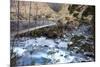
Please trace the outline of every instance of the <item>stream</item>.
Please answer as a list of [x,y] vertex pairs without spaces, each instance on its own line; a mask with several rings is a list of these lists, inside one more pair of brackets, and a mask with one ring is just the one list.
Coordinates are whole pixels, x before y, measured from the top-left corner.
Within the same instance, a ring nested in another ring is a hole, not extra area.
[[[91,31],[89,31],[89,28],[91,28],[91,25],[86,26],[84,25],[81,26],[78,28],[72,31],[64,33],[63,36],[64,37],[52,39],[53,38],[47,38],[46,36],[34,37],[25,37],[17,38],[16,37],[14,46],[15,47],[11,47],[11,49],[13,48],[13,51],[16,55],[18,59],[16,61],[16,65],[18,66],[33,65],[38,65],[51,64],[66,63],[73,63],[86,62],[90,62],[94,61],[94,57],[90,55],[91,53],[93,53],[93,52],[85,50],[83,51],[78,49],[84,49],[79,47],[81,46],[69,47],[70,45],[75,43],[76,41],[75,42],[71,39],[75,36],[79,37],[80,36],[84,36],[85,38],[86,39],[82,39],[80,40],[81,44],[80,43],[76,43],[79,45],[87,43],[92,44],[93,44],[94,47],[94,40],[91,41],[87,39],[92,36]],[[74,49],[69,49],[72,48]],[[76,52],[79,51],[81,52]],[[95,54],[92,54],[93,55]]]

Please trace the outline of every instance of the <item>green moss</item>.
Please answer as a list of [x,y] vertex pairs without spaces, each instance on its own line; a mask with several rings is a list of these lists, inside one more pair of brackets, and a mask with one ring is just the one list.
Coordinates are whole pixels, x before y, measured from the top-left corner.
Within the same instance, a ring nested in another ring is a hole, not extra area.
[[94,40],[96,38],[93,36],[87,39],[91,40]]
[[[31,36],[36,37],[42,36],[46,36],[48,38],[53,38],[62,37],[63,33],[62,35],[63,32],[61,31],[63,30],[57,27],[53,27],[51,28],[44,28],[32,31],[31,34]],[[58,33],[59,33],[59,34],[58,35]]]
[[76,47],[81,48],[79,47],[83,44],[82,43],[81,41],[85,39],[85,37],[81,35],[82,36],[79,36],[75,35],[75,36],[71,38],[71,40],[73,43],[74,44],[69,44],[68,47],[69,50],[75,50],[77,49],[73,47]]
[[80,50],[84,50],[86,52],[94,52],[94,45],[86,43],[85,44],[81,46]]
[[82,35],[80,36],[75,35],[75,36],[71,38],[71,41],[75,43],[76,42],[80,42],[78,41],[82,40],[86,38]]

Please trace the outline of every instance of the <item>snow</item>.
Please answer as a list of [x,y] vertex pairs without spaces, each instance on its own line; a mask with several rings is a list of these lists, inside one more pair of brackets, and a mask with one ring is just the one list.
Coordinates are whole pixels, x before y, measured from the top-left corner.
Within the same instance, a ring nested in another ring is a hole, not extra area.
[[60,47],[66,47],[67,49],[67,42],[61,42],[57,45]]
[[73,42],[69,42],[68,44],[71,45],[69,44],[73,44]]
[[22,56],[23,54],[26,50],[19,47],[15,47],[17,48],[14,48],[14,52],[18,54],[16,55]]
[[[51,39],[47,39],[44,37],[37,38],[39,37],[35,38],[34,40],[34,38],[27,40],[26,40],[22,42],[21,43],[25,45],[23,47],[17,46],[19,47],[14,47],[14,52],[16,52],[18,56],[23,56],[16,62],[20,63],[17,65],[24,65],[31,64],[32,60],[32,57],[36,62],[36,64],[40,64],[43,63],[37,60],[38,59],[42,61],[42,58],[46,58],[51,59],[51,62],[54,63],[69,63],[76,60],[73,60],[77,57],[75,56],[71,56],[69,51],[67,51],[63,49],[63,50],[59,48],[60,49],[54,47],[56,46],[66,48],[67,48],[68,43],[72,44],[71,43],[73,42],[66,42],[60,39],[54,39],[56,40]],[[48,55],[49,50],[50,51],[53,51],[54,53],[55,54]],[[44,49],[44,45],[47,45],[49,47],[45,47]],[[30,52],[31,51],[34,53],[30,54]],[[54,43],[57,42],[59,43]],[[20,45],[22,44],[18,44]],[[66,55],[66,59],[65,57]],[[24,48],[26,49],[23,49]],[[60,61],[57,61],[58,60]],[[27,62],[28,61],[30,62]]]
[[[69,43],[69,45],[74,43],[71,41],[70,42],[70,38],[74,35],[80,35],[84,34],[82,30],[86,30],[84,27],[84,25],[82,29],[81,27],[80,29],[76,31],[72,31],[74,32],[73,35],[67,37],[65,34],[63,39],[58,38],[56,39],[47,39],[46,37],[40,36],[42,37],[30,38],[25,37],[27,38],[20,38],[19,42],[18,40],[17,43],[16,45],[15,43],[14,49],[13,53],[14,52],[18,55],[16,56],[21,56],[21,58],[17,60],[17,65],[31,65],[32,60],[33,58],[36,63],[34,64],[43,64],[43,58],[46,58],[51,60],[51,61],[47,63],[65,63],[78,62],[86,60],[83,56],[75,54],[75,52],[73,51],[69,51],[67,50],[68,46]],[[49,51],[50,53],[50,51],[54,53],[52,54],[48,54]],[[76,47],[74,48],[78,49],[80,48]],[[28,40],[23,40],[26,39]],[[16,46],[17,45],[19,46]],[[91,58],[90,59],[91,61]]]
[[[67,45],[68,43],[59,39],[54,40],[50,39],[46,39],[45,37],[41,37],[39,38],[34,39],[34,38],[21,42],[21,43],[25,45],[22,47],[18,46],[20,47],[15,47],[14,52],[15,52],[20,56],[22,56],[22,58],[17,62],[22,63],[23,62],[25,64],[30,64],[28,63],[30,62],[26,63],[28,59],[29,60],[31,58],[41,58],[42,57],[47,58],[52,60],[53,63],[55,58],[55,60],[58,60],[59,58],[59,62],[56,63],[64,63],[69,61],[66,61],[66,59],[64,57],[66,54],[64,50],[59,49],[55,48],[56,44],[58,47],[62,47],[67,48]],[[41,46],[47,45],[48,47],[48,49],[46,49],[46,52],[45,49],[40,49],[40,52],[39,50],[38,52],[39,49],[37,48],[36,47],[37,45],[37,47]],[[55,53],[52,55],[50,55],[46,54],[50,51],[54,51]],[[29,51],[35,51],[36,50],[36,52],[31,55],[30,56]],[[55,41],[59,43],[58,44],[56,43],[55,42]],[[71,61],[70,59],[69,63]],[[43,52],[44,50],[45,52]],[[25,59],[26,57],[26,61]],[[35,50],[34,48],[35,47]],[[23,49],[24,48],[26,49]],[[61,56],[62,55],[64,56]]]

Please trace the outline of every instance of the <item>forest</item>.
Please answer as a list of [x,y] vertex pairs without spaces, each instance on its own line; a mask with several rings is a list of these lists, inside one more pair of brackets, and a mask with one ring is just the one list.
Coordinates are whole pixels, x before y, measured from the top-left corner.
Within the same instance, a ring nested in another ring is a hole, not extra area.
[[38,65],[42,65],[64,63],[71,63],[90,62],[94,62],[95,60],[95,6],[91,5],[70,4],[58,3],[39,2],[27,1],[19,1],[11,0],[10,11],[10,27],[11,31],[10,50],[10,58],[11,66],[23,66]]

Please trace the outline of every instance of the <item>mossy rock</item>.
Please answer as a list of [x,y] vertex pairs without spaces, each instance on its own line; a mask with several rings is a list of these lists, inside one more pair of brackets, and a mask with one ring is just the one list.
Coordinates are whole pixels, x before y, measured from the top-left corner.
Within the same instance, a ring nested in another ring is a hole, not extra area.
[[46,54],[51,55],[56,53],[57,52],[51,51],[50,51]]
[[87,41],[94,41],[96,39],[94,38],[96,37],[92,36],[88,38]]
[[[74,44],[69,44],[68,47],[68,49],[73,51],[77,49],[75,47],[81,48],[82,44],[82,42],[81,41],[85,39],[85,37],[81,35],[82,36],[77,36],[76,34],[75,36],[71,38],[71,40],[73,43]],[[77,50],[79,51],[77,52],[83,52],[81,51]]]
[[[53,27],[51,28],[44,28],[32,31],[31,34],[33,37],[46,36],[48,38],[53,38],[62,37],[63,36],[63,32],[61,32],[62,29],[57,28],[59,27]],[[59,33],[59,34],[58,35],[58,33]]]
[[[90,52],[94,53],[95,51],[95,46],[96,45],[85,42],[87,43],[83,44],[80,40],[81,39],[85,39],[83,36],[78,38],[79,37],[75,36],[76,39],[71,39],[73,40],[73,44],[69,45],[68,44],[68,49],[73,50],[71,51],[77,50],[73,47],[78,47],[79,49],[75,52],[79,53]],[[92,39],[91,37],[90,39]]]
[[35,37],[41,36],[44,31],[44,29],[40,30],[36,30],[31,32],[31,34],[34,38]]
[[75,43],[80,41],[81,40],[85,39],[85,37],[83,35],[79,36],[75,35],[75,36],[71,38],[71,41]]
[[91,44],[86,43],[84,44],[80,47],[80,50],[84,50],[84,52],[94,52],[95,51],[94,46],[95,45]]

